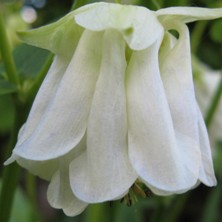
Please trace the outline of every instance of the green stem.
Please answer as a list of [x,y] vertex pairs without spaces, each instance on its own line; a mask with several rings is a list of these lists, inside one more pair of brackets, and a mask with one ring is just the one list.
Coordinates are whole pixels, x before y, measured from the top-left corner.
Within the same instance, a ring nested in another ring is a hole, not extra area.
[[2,187],[0,197],[0,221],[8,222],[10,219],[11,212],[12,208],[15,191],[18,183],[20,169],[16,163],[13,163],[5,168],[3,172],[2,183]]
[[220,218],[219,214],[220,210],[220,205],[222,193],[221,184],[217,184],[219,185],[211,191],[208,196],[205,207],[203,211],[202,217],[203,216],[201,221],[204,222],[220,221],[219,220],[218,215]]
[[76,9],[87,4],[89,1],[90,0],[74,0],[74,2],[72,6],[71,11]]
[[0,49],[6,72],[8,77],[9,81],[17,85],[19,85],[19,79],[16,70],[16,68],[11,51],[10,45],[8,40],[4,23],[3,16],[3,6],[0,2],[0,40]]
[[[2,186],[1,192],[0,195],[0,221],[8,222],[9,221],[14,197],[15,191],[18,184],[20,168],[19,167],[16,163],[13,163],[3,169]],[[21,126],[24,121],[24,115],[23,117],[24,111],[23,106],[19,105],[16,105],[16,113],[14,125],[13,130],[11,135],[11,139],[9,148],[6,152],[8,153],[11,152],[17,140],[17,138],[18,132]]]
[[152,10],[159,10],[161,7],[160,3],[156,0],[151,0],[149,1],[145,0],[141,0],[140,3],[140,5],[148,8]]
[[159,3],[155,0],[151,0],[152,4],[155,6],[156,10],[159,10],[161,7]]
[[173,201],[173,205],[174,207],[171,206],[166,210],[163,218],[165,218],[165,222],[177,222],[178,220],[178,218],[180,214],[184,208],[185,204],[186,204],[188,199],[190,195],[191,194],[187,193],[176,197],[174,203]]
[[162,218],[164,210],[164,204],[161,198],[157,198],[156,201],[157,201],[156,203],[157,205],[155,210],[153,214],[152,215],[150,222],[161,222],[162,220]]
[[40,213],[39,215],[38,209],[36,197],[36,177],[30,174],[31,173],[26,173],[26,184],[27,194],[29,199],[31,203],[32,209],[32,214],[30,220],[31,221],[42,221],[41,218]]
[[215,113],[219,103],[221,97],[222,91],[222,75],[221,78],[217,88],[215,92],[212,100],[207,113],[205,118],[205,122],[208,129],[209,129],[209,128],[211,124]]
[[201,41],[201,39],[203,35],[203,33],[208,23],[208,21],[200,21],[196,23],[194,28],[192,32],[191,39],[191,45],[192,53],[195,54],[196,54],[198,47]]
[[105,203],[101,203],[97,204],[94,204],[89,206],[87,209],[84,219],[85,222],[90,222],[94,221],[97,222],[104,221],[109,222],[110,220],[110,215],[107,206],[109,206]]

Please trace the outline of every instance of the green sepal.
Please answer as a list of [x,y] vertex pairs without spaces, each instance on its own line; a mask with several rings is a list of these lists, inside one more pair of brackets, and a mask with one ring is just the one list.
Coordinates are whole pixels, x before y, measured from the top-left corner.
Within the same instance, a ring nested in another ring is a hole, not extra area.
[[50,51],[55,54],[62,56],[66,58],[70,58],[72,55],[73,51],[75,48],[82,33],[83,29],[76,24],[74,19],[75,11],[73,11],[62,18],[56,22],[42,27],[27,31],[23,31],[19,32],[18,33],[19,38],[26,43],[34,46],[46,49]]

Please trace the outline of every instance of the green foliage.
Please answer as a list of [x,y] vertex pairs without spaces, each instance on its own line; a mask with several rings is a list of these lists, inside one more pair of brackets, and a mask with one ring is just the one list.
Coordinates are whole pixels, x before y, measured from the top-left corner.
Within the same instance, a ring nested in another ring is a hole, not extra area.
[[26,44],[22,44],[16,48],[15,49],[13,53],[14,55],[15,62],[19,75],[24,78],[35,78],[40,72],[45,62],[49,55],[49,52],[43,49],[32,46]]
[[[10,222],[30,222],[30,220],[32,212],[31,206],[27,198],[24,194],[22,190],[18,187],[16,190],[13,204],[11,216]],[[0,184],[0,189],[1,187],[1,182]]]
[[14,116],[14,109],[12,100],[10,96],[8,95],[3,95],[5,96],[0,96],[0,134],[4,134],[8,132],[12,128]]
[[213,41],[217,42],[218,43],[222,43],[222,21],[220,20],[216,20],[218,21],[215,21],[212,25],[210,29],[210,35]]
[[15,84],[11,83],[6,80],[2,79],[0,79],[0,96],[3,95],[12,93],[17,91],[17,86]]

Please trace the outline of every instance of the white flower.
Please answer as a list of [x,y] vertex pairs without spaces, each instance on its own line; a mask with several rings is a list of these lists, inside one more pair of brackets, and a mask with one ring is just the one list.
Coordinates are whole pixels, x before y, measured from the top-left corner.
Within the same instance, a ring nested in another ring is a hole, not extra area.
[[[193,63],[195,75],[196,77],[195,86],[196,96],[201,109],[202,113],[206,116],[212,101],[215,93],[220,82],[222,75],[221,71],[219,70],[212,70],[210,67],[203,63],[195,59]],[[219,103],[216,110],[211,124],[209,128],[209,134],[211,145],[215,152],[217,142],[221,141],[222,139],[222,115],[221,117],[222,109],[222,99],[220,99]]]
[[[83,7],[67,15],[56,23],[25,33],[21,34],[22,39],[28,43],[51,50],[56,55],[53,63],[37,95],[28,118],[20,133],[17,143],[9,163],[15,160],[22,166],[39,176],[50,181],[48,196],[49,201],[54,208],[62,208],[67,215],[75,215],[81,212],[88,204],[117,199],[123,197],[136,180],[140,180],[157,195],[168,195],[176,193],[182,193],[194,187],[201,182],[209,186],[216,184],[207,132],[204,122],[195,98],[192,76],[189,32],[185,23],[201,19],[210,19],[222,17],[222,9],[212,9],[181,7],[177,7],[162,9],[155,12],[142,7],[107,3],[95,3]],[[178,40],[167,30],[176,30],[179,36]]]

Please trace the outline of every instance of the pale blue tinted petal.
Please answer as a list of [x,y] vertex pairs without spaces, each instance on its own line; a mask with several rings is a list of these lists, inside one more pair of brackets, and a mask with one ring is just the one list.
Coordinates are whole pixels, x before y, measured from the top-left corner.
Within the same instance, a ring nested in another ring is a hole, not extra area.
[[118,198],[120,196],[126,193],[136,179],[137,176],[130,164],[127,149],[127,125],[125,87],[125,70],[126,66],[125,55],[125,45],[124,41],[119,33],[113,30],[105,31],[103,43],[103,54],[100,73],[92,103],[87,130],[87,148],[86,153],[72,162],[70,166],[70,177],[72,189],[76,196],[80,199],[87,202],[101,202]]
[[181,137],[181,134],[176,133],[173,124],[172,118],[162,82],[160,76],[158,57],[159,44],[158,42],[147,49],[139,52],[134,52],[131,59],[128,70],[127,91],[128,115],[129,129],[128,133],[129,143],[129,153],[131,162],[143,182],[152,189],[153,186],[158,190],[162,190],[162,193],[157,193],[163,195],[166,193],[175,193],[182,190],[186,190],[196,184],[198,177],[198,172],[193,171],[193,165],[192,160],[195,159],[200,162],[196,157],[196,153],[194,152],[195,157],[192,157],[190,152],[186,153],[187,147],[191,145],[193,141],[188,138]]
[[[85,31],[74,54],[72,59],[57,87],[57,90],[48,103],[47,108],[39,120],[38,124],[34,129],[30,136],[25,136],[27,139],[23,141],[19,141],[14,150],[15,154],[27,159],[38,160],[43,160],[52,159],[67,153],[77,145],[85,133],[92,99],[96,82],[99,74],[100,58],[101,54],[100,51],[101,33],[93,33],[90,31]],[[43,98],[37,102],[36,106],[40,103],[45,103]],[[26,126],[26,132],[29,132],[29,128]],[[51,91],[50,87],[46,90]],[[32,118],[35,118],[34,113]]]
[[107,3],[101,2],[103,3],[97,3],[85,6],[76,11],[75,19],[76,23],[85,28],[90,30],[97,31],[101,31],[107,29],[115,29],[121,32],[124,38],[127,42],[130,48],[135,50],[139,50],[147,48],[150,45],[162,34],[163,30],[162,26],[157,19],[155,13],[149,10],[144,7],[140,7],[136,6]]

